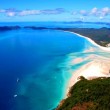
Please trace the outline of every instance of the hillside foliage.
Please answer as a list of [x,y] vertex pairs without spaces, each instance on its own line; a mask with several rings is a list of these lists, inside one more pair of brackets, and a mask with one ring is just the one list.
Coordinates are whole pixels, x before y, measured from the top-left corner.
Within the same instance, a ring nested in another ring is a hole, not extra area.
[[64,100],[63,104],[59,106],[57,110],[110,110],[110,78],[99,78],[91,80],[87,80],[84,78],[83,78],[78,82],[71,88],[69,92],[69,96],[68,98]]

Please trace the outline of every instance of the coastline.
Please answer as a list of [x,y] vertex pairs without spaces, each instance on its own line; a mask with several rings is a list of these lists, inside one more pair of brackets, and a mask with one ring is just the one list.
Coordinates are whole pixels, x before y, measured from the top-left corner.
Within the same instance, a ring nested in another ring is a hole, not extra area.
[[[101,77],[110,77],[110,58],[107,58],[103,56],[90,55],[88,59],[90,59],[89,58],[93,60],[90,62],[89,62],[83,66],[79,68],[79,69],[72,73],[72,76],[69,81],[68,84],[66,94],[68,98],[68,94],[71,87],[80,80],[80,76],[82,76],[89,80],[90,80]],[[85,36],[78,34],[74,32],[66,31],[63,32],[70,32],[70,33],[78,35],[79,37],[83,37],[84,38],[90,42],[97,47],[100,47],[98,48],[104,51],[104,52],[108,52],[108,53],[110,52],[110,48],[104,47],[101,46],[96,43],[91,39]],[[79,58],[77,61],[78,62],[82,61],[83,60]],[[90,52],[94,51],[95,50],[91,49]]]
[[[94,60],[86,64],[79,69],[72,73],[72,76],[68,84],[67,93],[68,93],[71,87],[75,85],[74,84],[80,80],[80,76],[82,76],[89,80],[90,80],[101,77],[110,77],[110,59],[98,58],[99,59],[94,59]],[[95,58],[95,57],[96,56],[92,57]]]
[[63,32],[67,32],[80,36],[78,37],[83,37],[84,38],[90,42],[94,45],[105,51],[109,51],[110,53],[110,48],[101,46],[99,45],[94,41],[90,38],[77,33],[69,31],[65,31]]

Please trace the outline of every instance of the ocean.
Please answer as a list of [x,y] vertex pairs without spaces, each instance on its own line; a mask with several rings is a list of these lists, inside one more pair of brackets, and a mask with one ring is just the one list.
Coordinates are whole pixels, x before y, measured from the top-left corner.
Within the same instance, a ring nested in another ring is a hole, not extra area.
[[0,22],[0,26],[16,26],[16,25],[24,27],[22,26],[35,26],[40,27],[55,28],[59,28],[57,27],[62,28],[97,28],[108,27],[109,29],[110,25],[109,23],[98,23],[90,22],[92,23],[87,22],[89,23],[83,22]]
[[[59,103],[62,99],[66,97],[66,91],[68,84],[68,82],[72,75],[71,72],[74,71],[79,68],[83,65],[90,61],[88,60],[82,63],[79,63],[75,65],[71,65],[70,62],[73,59],[82,57],[84,58],[91,54],[102,54],[97,52],[89,53],[89,52],[85,54],[84,51],[90,49],[92,46],[95,50],[96,49],[98,48],[86,39],[77,35],[67,32],[60,31],[56,30],[48,30],[50,29],[43,30],[22,29],[18,30],[14,30],[10,31],[0,32],[0,100],[0,110],[52,110],[57,107]],[[4,26],[8,23],[2,24],[1,22],[0,26]],[[49,27],[50,25],[45,24]],[[7,24],[10,25],[12,24]]]

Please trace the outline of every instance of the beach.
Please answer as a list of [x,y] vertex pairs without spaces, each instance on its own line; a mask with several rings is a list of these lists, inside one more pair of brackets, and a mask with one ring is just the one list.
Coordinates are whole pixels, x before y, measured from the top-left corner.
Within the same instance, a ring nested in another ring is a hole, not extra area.
[[[68,92],[73,85],[80,80],[80,76],[82,76],[89,80],[90,80],[101,77],[110,77],[110,57],[108,57],[96,55],[93,54],[86,58],[85,59],[79,58],[73,60],[72,63],[75,64],[83,62],[85,60],[90,59],[91,61],[82,66],[77,70],[72,73],[72,76],[68,84],[67,90],[67,94]],[[98,49],[100,50],[96,50],[98,51],[107,52],[108,55],[110,51],[110,48],[104,47],[101,46],[97,44],[92,40],[89,38],[78,34],[73,32],[70,33],[73,33],[81,37],[85,38],[94,45],[100,48]],[[94,50],[95,49],[91,47],[89,50],[83,51],[86,52],[93,52]]]
[[98,47],[102,50],[110,52],[110,47],[108,46],[109,47],[104,47],[99,45],[96,43],[94,42],[96,41],[94,41],[88,37],[86,36],[84,36],[80,34],[73,32],[69,31],[65,31],[63,32],[67,32],[80,36],[78,37],[82,37],[86,39],[93,44],[93,45]]
[[69,82],[68,89],[69,90],[74,84],[80,80],[80,78],[78,77],[82,76],[89,80],[91,80],[95,78],[102,77],[110,77],[110,59],[99,58],[95,59],[95,56],[93,57],[94,59],[92,62],[90,62],[83,66],[78,70],[73,73],[71,74],[73,74],[72,77]]

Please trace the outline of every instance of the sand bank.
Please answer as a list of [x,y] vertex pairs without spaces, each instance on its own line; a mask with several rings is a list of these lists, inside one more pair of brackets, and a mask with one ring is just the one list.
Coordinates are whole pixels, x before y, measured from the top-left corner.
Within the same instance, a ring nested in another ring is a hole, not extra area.
[[103,50],[108,51],[110,52],[110,48],[101,46],[96,43],[91,39],[88,37],[86,37],[82,35],[72,32],[73,33],[77,35],[86,39],[94,45],[98,47]]
[[[67,92],[68,94],[69,89],[78,81],[80,80],[79,77],[82,76],[89,80],[100,77],[110,77],[110,56],[109,58],[102,56],[95,55],[91,55],[87,58],[85,59],[91,59],[91,62],[88,63],[83,66],[77,70],[72,73],[73,74],[70,80],[68,85]],[[77,35],[86,39],[94,45],[94,46],[99,47],[99,49],[104,51],[109,53],[110,52],[110,48],[104,47],[103,47],[99,45],[89,38],[73,32],[69,32],[72,33],[73,33]],[[72,62],[72,63],[76,64],[74,63],[79,63],[84,61],[84,59],[78,58]],[[97,50],[93,50],[95,49],[91,47],[89,50],[89,53],[90,52],[94,52]],[[88,50],[86,51],[84,52],[88,52]],[[68,32],[67,30],[66,32]]]
[[80,76],[84,76],[85,78],[89,80],[100,77],[110,77],[110,59],[105,57],[96,57],[94,56],[96,55],[92,56],[94,60],[86,64],[79,69],[72,73],[73,74],[70,80],[68,86],[68,88],[67,93],[71,87],[78,81],[81,80],[79,78]]

